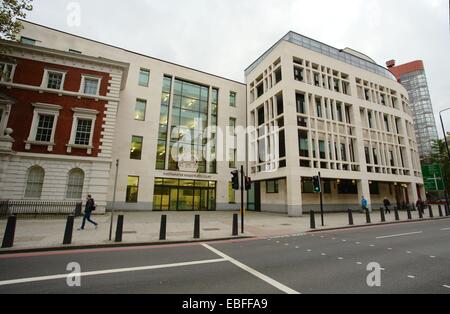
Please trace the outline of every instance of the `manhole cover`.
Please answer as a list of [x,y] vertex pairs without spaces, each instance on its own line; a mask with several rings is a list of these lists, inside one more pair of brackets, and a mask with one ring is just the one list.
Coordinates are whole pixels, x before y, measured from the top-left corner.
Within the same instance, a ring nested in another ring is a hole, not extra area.
[[137,232],[135,231],[123,231],[123,234],[137,234]]
[[203,231],[220,231],[220,229],[218,228],[205,228],[207,229],[203,229]]

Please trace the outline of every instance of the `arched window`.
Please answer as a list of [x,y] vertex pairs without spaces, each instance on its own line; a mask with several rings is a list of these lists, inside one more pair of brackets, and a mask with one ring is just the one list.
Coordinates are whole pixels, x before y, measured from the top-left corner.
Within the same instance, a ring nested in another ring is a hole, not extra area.
[[82,197],[84,181],[84,172],[80,169],[74,169],[69,172],[68,176],[68,180],[66,192],[66,198],[69,199],[81,199]]
[[30,168],[28,174],[28,175],[25,192],[25,198],[34,198],[38,199],[41,198],[42,191],[45,173],[44,169],[38,166],[33,166],[35,167]]

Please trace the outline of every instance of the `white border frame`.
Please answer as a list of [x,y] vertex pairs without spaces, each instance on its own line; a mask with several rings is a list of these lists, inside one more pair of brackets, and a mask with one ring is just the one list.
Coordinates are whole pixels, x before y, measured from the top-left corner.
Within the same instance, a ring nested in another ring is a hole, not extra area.
[[[61,106],[52,104],[34,103],[33,106],[35,107],[33,117],[32,123],[28,139],[24,142],[26,143],[25,148],[26,150],[30,150],[32,145],[48,146],[48,151],[52,152],[55,145],[54,141],[59,113],[62,108]],[[49,142],[42,142],[36,141],[36,137],[39,120],[39,115],[53,115],[54,117],[51,138]]]
[[[102,84],[102,78],[97,76],[85,74],[82,74],[82,76],[80,88],[79,93],[84,95],[95,96],[99,96],[100,92],[101,82]],[[85,93],[85,81],[86,79],[97,80],[98,84],[96,94],[89,94]]]
[[[57,69],[45,68],[43,78],[41,84],[41,88],[51,90],[60,91],[64,90],[65,81],[66,77],[67,71]],[[61,83],[60,89],[56,89],[50,88],[48,86],[49,75],[50,71],[52,73],[56,73],[61,74],[63,75]]]
[[[74,113],[73,117],[71,133],[69,143],[65,146],[67,146],[67,153],[72,153],[72,148],[85,149],[87,150],[87,154],[90,155],[92,154],[93,144],[93,137],[95,130],[95,125],[97,117],[100,111],[82,108],[73,108],[72,110]],[[89,141],[89,145],[79,145],[75,144],[76,132],[78,124],[79,119],[90,120],[92,121],[90,137]]]

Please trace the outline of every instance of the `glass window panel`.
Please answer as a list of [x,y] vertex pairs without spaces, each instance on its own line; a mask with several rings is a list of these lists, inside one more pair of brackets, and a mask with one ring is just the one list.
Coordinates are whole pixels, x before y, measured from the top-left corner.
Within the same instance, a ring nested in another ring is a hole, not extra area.
[[145,119],[146,111],[146,107],[147,103],[146,100],[138,99],[136,101],[135,110],[135,114],[134,116],[135,120],[142,121],[146,120]]
[[131,203],[136,203],[138,199],[139,179],[139,177],[131,176],[129,176],[128,179],[126,195],[126,202]]
[[82,197],[83,188],[84,182],[84,172],[80,169],[75,169],[69,172],[67,189],[66,190],[66,198],[69,199],[81,199]]
[[142,154],[143,141],[143,137],[137,136],[133,136],[132,139],[130,155],[130,159],[137,160],[141,160]]
[[77,127],[75,141],[75,145],[82,145],[87,146],[91,144],[90,142],[92,125],[92,120],[88,119],[77,119]]
[[149,86],[150,72],[150,71],[145,69],[141,69],[140,71],[139,78],[139,85],[144,87],[148,87]]
[[29,171],[27,179],[27,181],[24,198],[34,198],[39,199],[41,196],[43,187],[45,172],[41,167],[32,167]]
[[84,93],[90,95],[96,95],[98,94],[99,80],[100,79],[95,79],[85,78],[84,84],[85,83],[84,89]]

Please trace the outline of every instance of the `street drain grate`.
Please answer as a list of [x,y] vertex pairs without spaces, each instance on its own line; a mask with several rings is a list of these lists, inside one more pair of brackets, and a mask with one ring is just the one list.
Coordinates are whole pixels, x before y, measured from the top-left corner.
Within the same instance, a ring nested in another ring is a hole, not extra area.
[[203,229],[203,231],[220,231],[220,229],[218,228],[207,228]]

